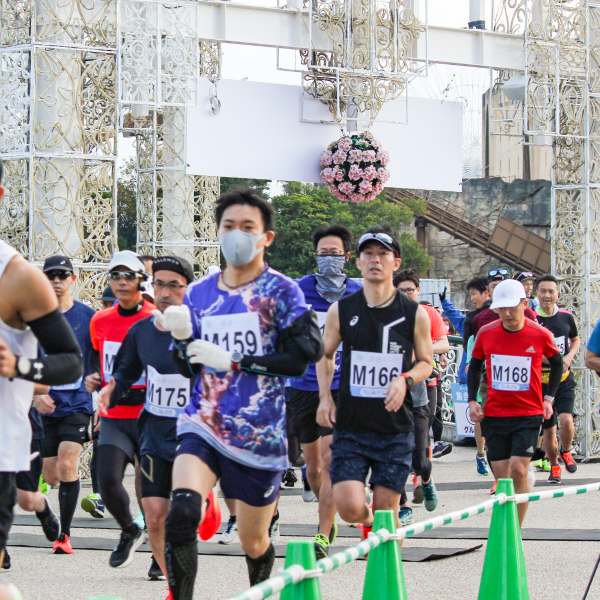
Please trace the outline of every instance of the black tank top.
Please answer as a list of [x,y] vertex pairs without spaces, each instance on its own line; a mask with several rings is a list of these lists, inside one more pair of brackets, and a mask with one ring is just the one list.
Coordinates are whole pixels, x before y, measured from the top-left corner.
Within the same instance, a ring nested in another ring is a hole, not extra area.
[[413,358],[415,321],[418,304],[399,291],[391,304],[384,308],[369,308],[362,290],[338,301],[341,338],[343,342],[341,375],[337,406],[336,427],[351,431],[396,434],[413,430],[412,401],[409,390],[400,411],[388,412],[384,406],[385,392],[390,380],[411,369],[414,363]]

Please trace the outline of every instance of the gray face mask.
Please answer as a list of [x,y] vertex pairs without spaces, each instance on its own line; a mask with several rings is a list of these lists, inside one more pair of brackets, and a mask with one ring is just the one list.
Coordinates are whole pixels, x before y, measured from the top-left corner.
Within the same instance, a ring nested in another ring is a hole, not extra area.
[[315,276],[317,281],[316,288],[320,295],[329,302],[332,303],[340,299],[343,295],[346,289],[346,275],[342,272],[346,261],[344,256],[317,256],[316,259],[319,271]]
[[256,235],[236,229],[219,235],[219,241],[221,246],[221,250],[226,261],[231,264],[237,266],[241,266],[249,263],[258,254],[264,249],[255,247],[258,243],[267,233]]

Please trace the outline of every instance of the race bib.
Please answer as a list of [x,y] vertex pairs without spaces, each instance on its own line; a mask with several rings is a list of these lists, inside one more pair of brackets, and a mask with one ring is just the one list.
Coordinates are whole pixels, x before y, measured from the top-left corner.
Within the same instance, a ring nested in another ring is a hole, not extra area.
[[351,373],[350,390],[352,395],[359,397],[382,398],[386,397],[386,391],[391,381],[402,373],[403,361],[403,354],[385,354],[373,352],[351,351]]
[[566,353],[566,343],[565,336],[560,336],[555,338],[555,343],[560,352],[563,357]]
[[[102,349],[103,354],[102,361],[104,382],[109,383],[113,373],[115,359],[122,344],[118,342],[108,341],[104,341]],[[135,386],[142,386],[146,385],[146,379],[143,373],[139,380],[132,385]]]
[[500,355],[492,354],[491,358],[492,374],[492,388],[497,390],[508,391],[527,391],[530,389],[531,373],[531,357]]
[[249,312],[227,315],[207,316],[202,318],[202,336],[204,340],[211,342],[230,352],[239,352],[247,356],[263,356],[263,350],[258,312]]
[[58,391],[68,391],[79,390],[83,381],[83,375],[76,382],[72,383],[54,386],[51,386],[51,390]]
[[190,400],[190,380],[178,374],[168,374],[164,375],[157,372],[154,368],[148,365],[148,380],[147,384],[145,408],[148,412],[157,416],[170,417],[177,417],[184,411]]

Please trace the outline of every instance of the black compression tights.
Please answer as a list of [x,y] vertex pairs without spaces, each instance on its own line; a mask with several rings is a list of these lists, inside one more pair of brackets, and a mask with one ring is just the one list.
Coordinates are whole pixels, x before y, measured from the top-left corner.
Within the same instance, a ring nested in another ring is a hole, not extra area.
[[130,529],[133,521],[129,507],[130,503],[129,496],[123,484],[123,479],[126,467],[130,461],[126,453],[118,447],[110,445],[97,446],[98,457],[97,468],[98,481],[103,502],[108,510],[117,521],[122,530]]

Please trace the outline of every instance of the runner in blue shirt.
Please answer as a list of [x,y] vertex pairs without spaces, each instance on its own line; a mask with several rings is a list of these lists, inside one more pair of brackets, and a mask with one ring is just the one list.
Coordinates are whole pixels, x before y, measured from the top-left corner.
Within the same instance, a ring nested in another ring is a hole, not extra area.
[[219,479],[225,497],[235,500],[240,543],[246,555],[250,584],[254,585],[268,578],[273,567],[275,552],[268,533],[279,490],[282,473],[287,465],[284,377],[302,377],[309,362],[318,360],[324,351],[315,313],[307,308],[302,291],[295,282],[270,268],[264,263],[264,250],[274,241],[274,212],[271,205],[251,192],[230,192],[217,201],[216,218],[221,248],[227,264],[224,272],[202,278],[188,287],[182,307],[168,307],[159,320],[174,336],[174,358],[183,375],[196,376],[189,406],[178,421],[178,444],[173,471],[173,488],[170,510],[166,525],[166,562],[171,593],[174,600],[191,600],[197,568],[197,528],[202,518],[203,502]]
[[[304,377],[291,380],[288,405],[292,413],[293,430],[301,443],[306,462],[306,473],[309,484],[319,501],[319,526],[315,541],[315,551],[318,559],[326,557],[330,545],[337,537],[336,511],[329,472],[331,457],[330,447],[334,429],[320,426],[315,419],[319,403],[319,388],[316,373],[316,364],[310,363]],[[316,312],[321,331],[323,331],[327,312],[332,303],[361,289],[362,285],[348,278],[342,271],[349,258],[352,247],[352,234],[348,228],[338,225],[332,225],[328,227],[320,227],[313,233],[313,241],[318,272],[296,280],[303,292],[308,306]],[[341,351],[336,354],[335,369],[331,389],[335,401],[339,387],[341,363]]]

